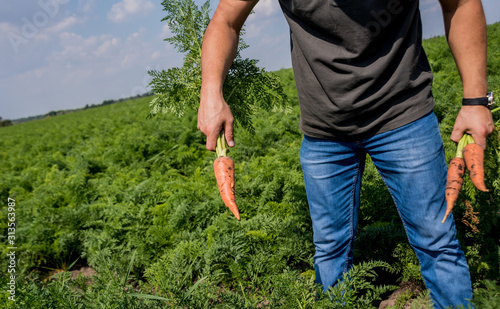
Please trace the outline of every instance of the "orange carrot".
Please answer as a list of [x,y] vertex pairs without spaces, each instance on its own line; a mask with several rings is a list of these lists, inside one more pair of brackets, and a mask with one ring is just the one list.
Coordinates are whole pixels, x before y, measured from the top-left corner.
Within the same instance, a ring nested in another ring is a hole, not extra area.
[[472,182],[477,189],[484,192],[490,191],[486,187],[484,181],[484,166],[483,168],[484,155],[482,147],[475,143],[470,143],[465,146],[463,150],[463,156],[465,161],[466,167],[469,172],[469,175]]
[[221,131],[217,139],[216,150],[218,157],[214,162],[214,171],[218,186],[221,197],[224,203],[230,210],[233,213],[237,220],[240,220],[239,210],[238,209],[235,198],[235,179],[234,162],[231,158],[227,156],[228,149],[225,140],[224,132]]
[[217,158],[214,162],[214,171],[218,186],[221,197],[225,204],[231,211],[238,220],[240,220],[239,210],[238,210],[235,199],[234,163],[232,159],[226,156]]
[[450,162],[447,175],[447,180],[445,194],[446,196],[447,206],[445,215],[442,221],[443,224],[446,219],[451,212],[454,206],[457,199],[463,183],[463,179],[465,167],[464,159],[459,157],[454,157]]
[[442,223],[444,223],[448,216],[451,212],[458,198],[459,192],[461,190],[463,182],[463,178],[465,170],[465,162],[463,158],[463,150],[465,146],[469,143],[474,142],[472,136],[468,134],[464,134],[459,141],[457,146],[456,155],[450,162],[449,169],[448,167],[447,181],[445,193],[447,204],[447,208]]
[[447,209],[444,217],[441,223],[444,223],[447,217],[451,212],[458,197],[459,191],[461,190],[465,168],[468,170],[472,182],[477,189],[485,192],[489,192],[484,183],[484,169],[483,165],[484,157],[483,149],[478,145],[475,142],[471,135],[466,133],[461,138],[457,146],[456,157],[450,161],[450,165],[448,170],[446,190]]

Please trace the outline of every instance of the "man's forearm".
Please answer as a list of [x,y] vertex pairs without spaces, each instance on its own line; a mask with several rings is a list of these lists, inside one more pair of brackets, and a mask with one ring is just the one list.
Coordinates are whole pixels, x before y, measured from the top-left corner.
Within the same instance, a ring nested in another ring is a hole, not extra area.
[[217,136],[221,130],[225,131],[227,143],[232,147],[234,145],[233,138],[233,116],[223,96],[223,84],[228,71],[236,54],[239,37],[237,32],[233,30],[225,24],[212,20],[206,30],[203,42],[201,59],[202,81],[200,96],[200,104],[198,112],[198,127],[207,137],[207,141],[206,145],[208,150],[215,150]]
[[210,150],[215,150],[217,137],[222,129],[224,131],[227,143],[231,148],[234,144],[233,127],[234,119],[230,109],[223,97],[223,84],[230,67],[236,55],[239,39],[239,33],[246,19],[257,2],[257,0],[248,0],[244,1],[236,0],[220,0],[214,15],[209,24],[205,33],[202,46],[201,59],[202,83],[200,97],[200,105],[198,111],[198,129],[207,136],[206,148]]
[[238,33],[222,22],[212,21],[206,30],[203,42],[201,58],[202,80],[202,96],[205,95],[217,94],[222,95],[222,88],[227,73],[235,57],[239,38]]
[[244,1],[234,0],[220,0],[217,9],[204,35],[201,58],[202,74],[202,95],[207,94],[222,93],[223,82],[236,55],[239,38],[239,33],[247,17],[257,2],[256,0],[248,0]]
[[463,85],[463,96],[467,98],[482,97],[486,95],[487,89],[486,73],[487,57],[487,41],[486,22],[482,5],[481,0],[441,0],[446,34],[450,48],[455,60]]

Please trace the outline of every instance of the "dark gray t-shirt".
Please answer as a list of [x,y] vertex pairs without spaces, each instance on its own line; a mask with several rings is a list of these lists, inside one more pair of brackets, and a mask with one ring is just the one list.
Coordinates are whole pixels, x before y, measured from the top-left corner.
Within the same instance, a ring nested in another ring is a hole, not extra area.
[[421,45],[421,24],[418,1],[406,0],[279,0],[290,29],[292,62],[301,110],[300,128],[303,133],[311,137],[342,140],[357,140],[390,130],[412,122],[430,112],[435,107],[431,91],[432,75],[428,61]]

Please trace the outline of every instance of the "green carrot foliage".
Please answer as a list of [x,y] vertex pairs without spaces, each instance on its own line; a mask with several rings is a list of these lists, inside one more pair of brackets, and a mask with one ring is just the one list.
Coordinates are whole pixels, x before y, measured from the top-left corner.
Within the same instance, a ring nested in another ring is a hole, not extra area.
[[[201,49],[204,32],[209,23],[210,1],[205,2],[199,9],[192,0],[171,0],[162,2],[166,16],[162,21],[166,21],[173,36],[164,40],[175,46],[178,52],[185,53],[183,67],[159,71],[153,70],[148,72],[153,78],[150,84],[152,91],[158,95],[151,102],[151,116],[160,113],[173,113],[181,117],[187,107],[196,108],[200,100],[201,78]],[[226,77],[223,89],[224,98],[231,108],[236,124],[250,131],[254,131],[251,116],[255,113],[257,106],[265,110],[284,109],[290,106],[278,76],[257,66],[258,61],[254,59],[242,58],[240,51],[248,46],[240,36],[237,53]]]

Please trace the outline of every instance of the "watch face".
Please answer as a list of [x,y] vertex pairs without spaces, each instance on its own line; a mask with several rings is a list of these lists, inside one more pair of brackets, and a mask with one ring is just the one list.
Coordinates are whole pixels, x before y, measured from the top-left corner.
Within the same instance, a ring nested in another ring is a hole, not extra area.
[[488,100],[488,104],[487,106],[491,109],[492,109],[495,103],[494,100],[493,92],[489,92],[487,95]]

